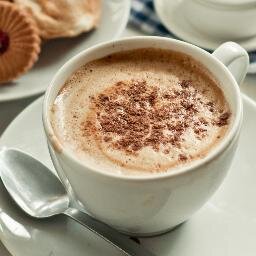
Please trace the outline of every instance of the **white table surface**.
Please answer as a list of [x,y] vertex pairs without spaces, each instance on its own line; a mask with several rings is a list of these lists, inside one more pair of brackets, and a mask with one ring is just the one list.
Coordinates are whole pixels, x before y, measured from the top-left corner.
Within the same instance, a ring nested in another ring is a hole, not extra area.
[[[27,106],[36,99],[42,95],[37,96],[21,100],[2,103],[0,103],[0,136],[11,121]],[[245,80],[242,86],[241,87],[242,92],[246,94],[254,100],[256,101],[256,75],[248,75]],[[128,26],[126,30],[124,31],[123,36],[124,37],[143,35],[143,33],[139,32],[132,28]],[[0,241],[0,256],[10,256],[10,254],[5,250],[3,246]]]

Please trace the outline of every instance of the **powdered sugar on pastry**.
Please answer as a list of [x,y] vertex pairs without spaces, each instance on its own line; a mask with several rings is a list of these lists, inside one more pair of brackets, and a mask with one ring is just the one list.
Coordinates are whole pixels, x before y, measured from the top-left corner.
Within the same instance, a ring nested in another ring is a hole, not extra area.
[[14,0],[14,2],[24,8],[30,13],[31,13],[37,24],[39,28],[41,37],[45,39],[49,39],[61,37],[71,37],[79,35],[80,33],[89,31],[97,26],[99,22],[101,11],[101,0],[60,0],[56,1],[46,0]]

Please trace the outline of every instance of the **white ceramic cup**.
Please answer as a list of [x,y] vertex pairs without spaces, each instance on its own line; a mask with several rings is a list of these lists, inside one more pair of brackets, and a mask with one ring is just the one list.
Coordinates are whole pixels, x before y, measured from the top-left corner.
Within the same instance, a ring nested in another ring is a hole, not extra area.
[[[242,121],[242,101],[238,85],[244,78],[248,65],[248,56],[245,50],[238,45],[231,42],[223,44],[212,54],[190,44],[172,39],[157,37],[134,37],[106,43],[95,46],[80,53],[67,62],[56,74],[46,92],[43,108],[43,122],[52,159],[61,179],[70,193],[75,199],[76,206],[88,212],[97,218],[125,233],[145,236],[158,234],[169,230],[186,220],[205,203],[221,184],[228,170],[236,148]],[[151,174],[136,176],[130,176],[106,172],[102,169],[96,170],[91,168],[79,160],[60,143],[55,135],[51,125],[50,118],[51,108],[58,93],[64,83],[70,76],[75,71],[83,64],[110,54],[126,50],[137,49],[151,47],[183,52],[192,56],[206,66],[219,81],[232,111],[232,123],[227,134],[219,144],[203,159],[193,162],[188,166],[178,169],[174,169],[167,173]]]
[[240,40],[246,38],[251,37],[256,35],[256,26],[254,25],[256,22],[256,1],[252,0],[248,1],[248,0],[233,1],[229,0],[183,0],[182,4],[183,4],[185,11],[185,16],[189,23],[193,25],[197,30],[211,37],[214,37],[225,40]]

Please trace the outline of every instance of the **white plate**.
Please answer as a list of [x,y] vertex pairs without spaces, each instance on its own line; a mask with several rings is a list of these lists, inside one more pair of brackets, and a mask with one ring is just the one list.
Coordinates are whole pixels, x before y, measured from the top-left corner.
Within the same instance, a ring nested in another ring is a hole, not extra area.
[[[239,147],[235,159],[228,176],[221,187],[211,200],[187,222],[171,232],[161,236],[145,239],[140,239],[143,244],[158,255],[167,256],[255,256],[256,248],[256,188],[255,184],[256,178],[255,144],[256,140],[256,104],[244,95],[244,122]],[[78,256],[121,255],[117,251],[73,221],[62,217],[41,221],[36,221],[28,217],[19,210],[10,199],[0,182],[0,239],[9,251],[16,256]],[[40,98],[19,115],[11,124],[3,135],[0,142],[1,146],[15,147],[25,151],[36,157],[49,167],[53,169],[48,152],[41,119],[42,98]]]
[[5,86],[0,86],[0,102],[19,99],[39,94],[44,92],[54,74],[68,59],[83,50],[98,43],[114,39],[120,36],[126,26],[129,17],[131,0],[103,0],[103,4],[101,22],[98,28],[91,32],[82,34],[81,36],[74,38],[66,38],[49,41],[43,45],[39,60],[36,64],[33,69],[16,81]]
[[[186,16],[184,12],[184,4],[186,4],[184,0],[154,0],[154,5],[159,18],[166,28],[170,30],[170,32],[174,34],[181,39],[196,45],[205,49],[214,50],[221,44],[227,40],[220,39],[206,35],[205,35],[196,29],[187,21]],[[256,51],[256,36],[251,38],[235,41],[242,46],[248,51]],[[256,63],[250,65],[249,69],[249,73],[256,73]]]

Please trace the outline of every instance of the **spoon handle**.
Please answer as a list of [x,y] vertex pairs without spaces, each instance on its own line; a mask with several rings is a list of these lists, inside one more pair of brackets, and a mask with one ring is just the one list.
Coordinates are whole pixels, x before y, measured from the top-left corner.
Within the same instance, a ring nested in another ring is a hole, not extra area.
[[106,224],[99,221],[90,216],[89,215],[78,210],[77,209],[69,208],[63,213],[66,215],[70,217],[87,228],[91,231],[96,234],[115,247],[121,251],[126,255],[133,256],[155,256],[155,255],[144,248],[130,239],[130,238],[117,231]]

